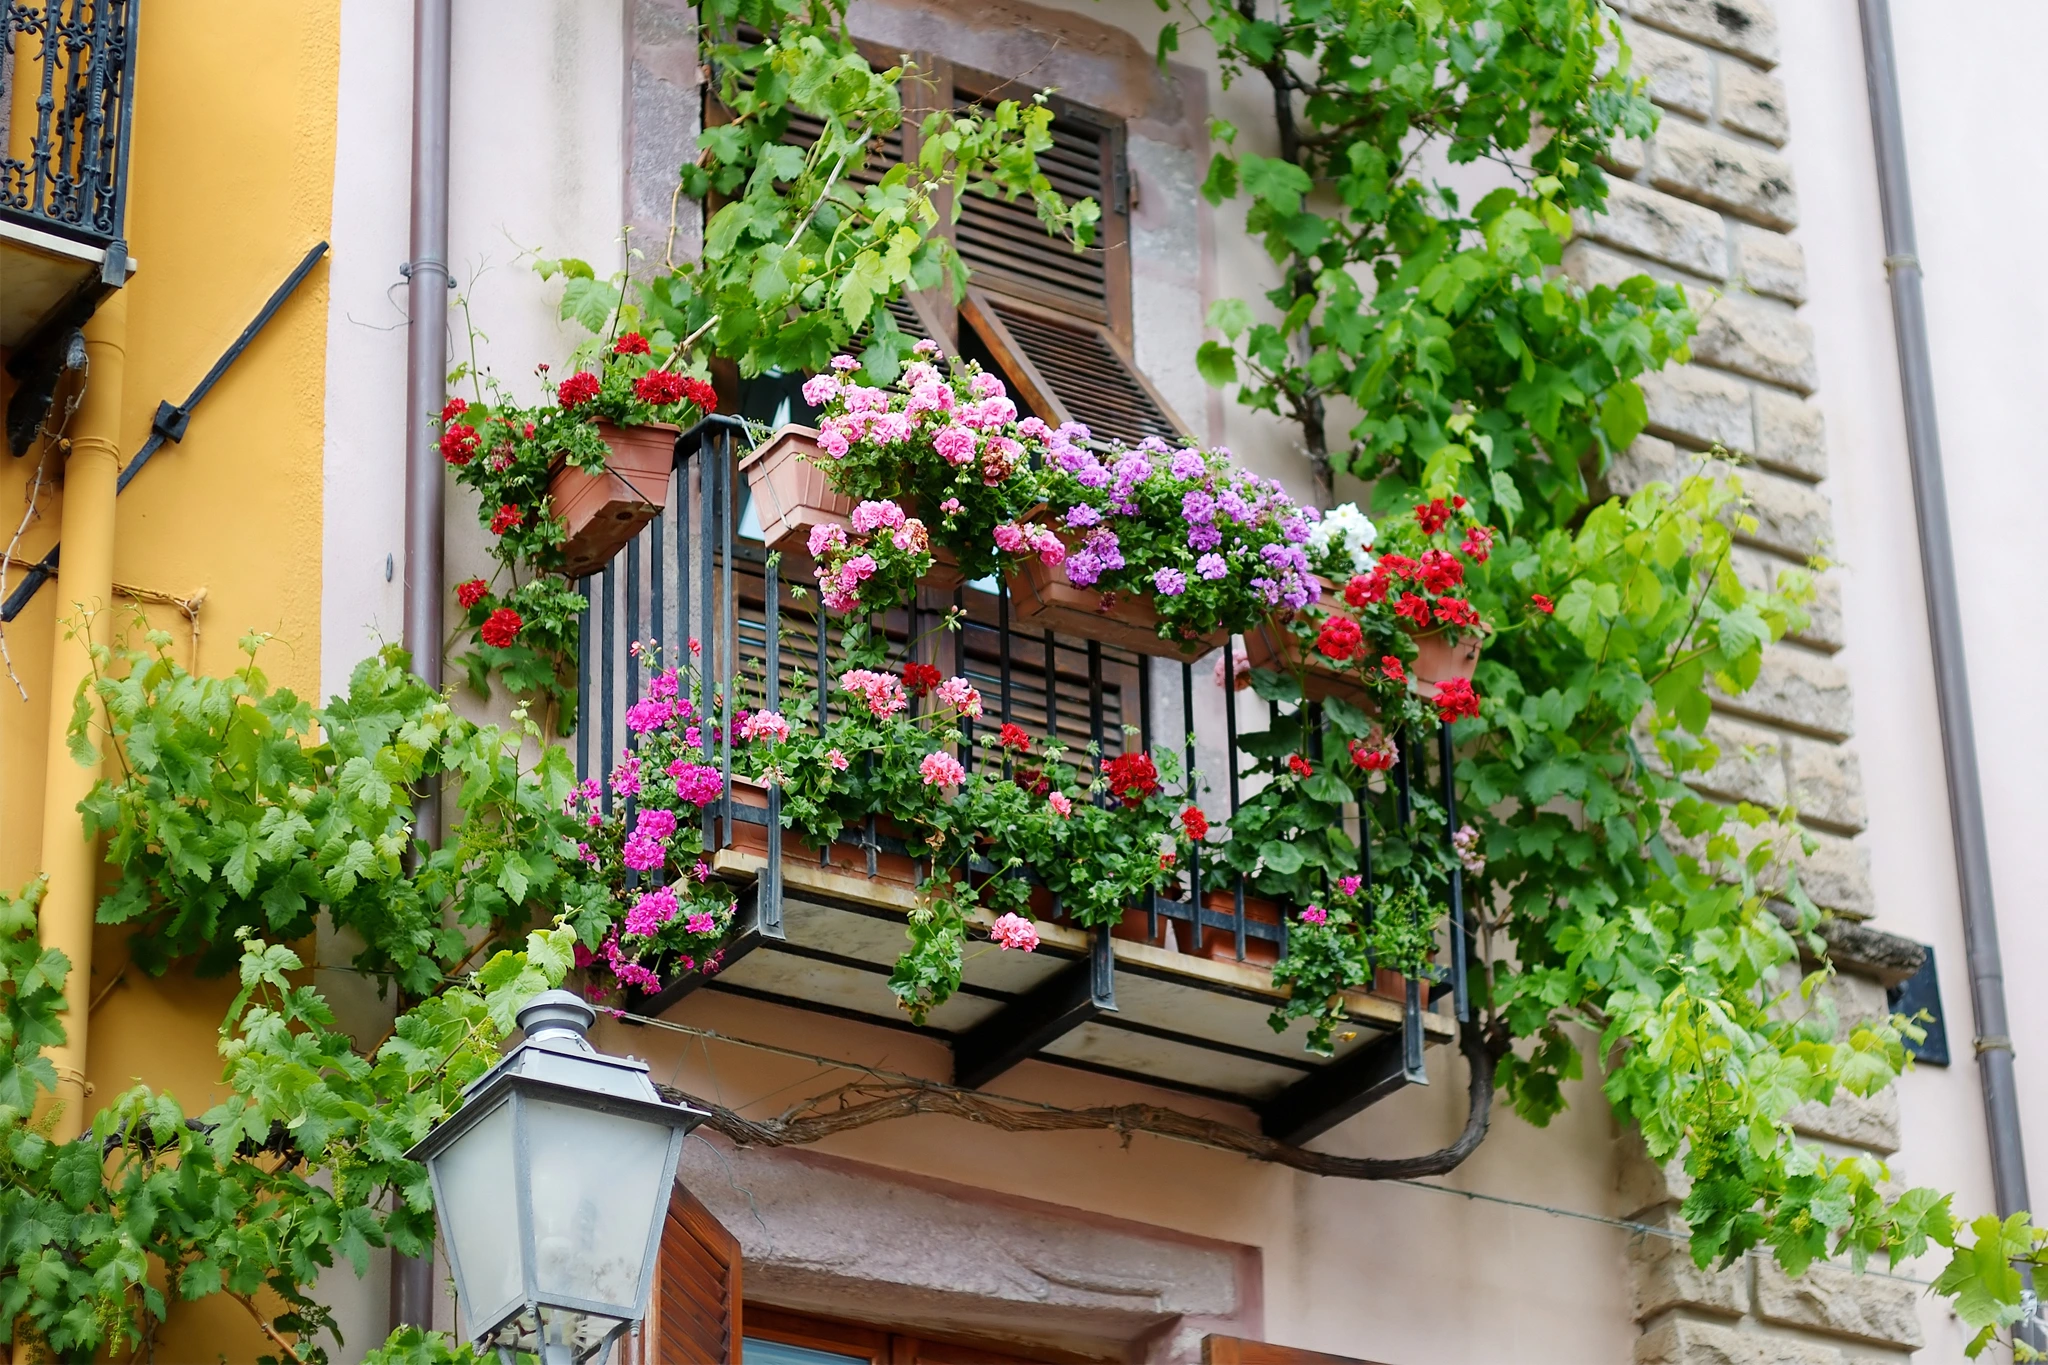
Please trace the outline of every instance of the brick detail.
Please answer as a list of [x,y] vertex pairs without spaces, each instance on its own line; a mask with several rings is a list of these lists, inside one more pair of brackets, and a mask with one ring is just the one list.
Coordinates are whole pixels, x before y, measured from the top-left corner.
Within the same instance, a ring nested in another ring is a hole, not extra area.
[[1798,304],[1806,299],[1806,268],[1802,245],[1795,238],[1738,223],[1734,234],[1736,279],[1753,291]]
[[1652,182],[1662,189],[1768,227],[1790,229],[1798,222],[1797,196],[1790,162],[1770,151],[1674,120],[1664,121],[1651,144],[1647,167]]
[[[1813,577],[1814,597],[1806,606],[1810,624],[1790,636],[1793,640],[1830,655],[1843,647],[1839,573],[1829,572]],[[1754,589],[1771,586],[1780,571],[1792,567],[1776,556],[1738,544],[1731,556],[1731,562],[1742,582]]]
[[1597,216],[1575,215],[1574,226],[1578,234],[1715,280],[1724,277],[1728,263],[1726,232],[1720,215],[1691,203],[1627,181],[1610,181],[1606,212]]
[[1647,95],[1658,104],[1705,120],[1711,112],[1714,100],[1713,58],[1692,44],[1635,24],[1624,24],[1625,37],[1632,50],[1632,73],[1645,79]]
[[1822,479],[1827,473],[1824,420],[1820,408],[1796,397],[1761,388],[1754,393],[1755,431],[1754,452],[1759,462],[1811,480]]
[[1802,818],[1851,832],[1861,830],[1868,822],[1858,758],[1852,749],[1794,737],[1785,742],[1791,799]]
[[1793,647],[1780,644],[1766,646],[1759,675],[1753,686],[1735,698],[1716,695],[1717,703],[1729,712],[1822,737],[1841,741],[1853,732],[1853,711],[1847,673],[1833,660]]
[[1723,126],[1781,147],[1790,135],[1786,94],[1780,81],[1740,61],[1719,61],[1716,117]]
[[1658,1323],[1634,1343],[1634,1365],[1842,1365],[1842,1354],[1831,1346],[1748,1333],[1727,1325],[1673,1317]]
[[[1633,1315],[1639,1323],[1674,1308],[1683,1307],[1731,1318],[1740,1318],[1748,1308],[1747,1268],[1739,1264],[1725,1268],[1696,1266],[1683,1233],[1676,1237],[1640,1232],[1633,1237],[1626,1252],[1632,1275]],[[1658,1225],[1669,1225],[1672,1220],[1659,1218]]]
[[1782,754],[1787,739],[1776,732],[1741,722],[1718,714],[1709,720],[1705,736],[1719,749],[1719,757],[1711,770],[1686,776],[1688,784],[1701,791],[1730,800],[1748,801],[1772,809],[1782,805],[1786,796],[1786,775]]
[[1755,1293],[1757,1315],[1765,1321],[1914,1350],[1925,1344],[1916,1306],[1920,1291],[1916,1284],[1875,1275],[1859,1275],[1837,1266],[1816,1264],[1796,1279],[1785,1274],[1774,1262],[1758,1259]]
[[1628,9],[1637,20],[1748,58],[1767,68],[1776,65],[1780,48],[1776,14],[1768,0],[1631,0]]
[[1868,848],[1843,837],[1811,831],[1816,848],[1801,860],[1799,870],[1801,887],[1815,904],[1838,915],[1858,920],[1870,918],[1875,912],[1875,893],[1871,882]]
[[1822,554],[1832,540],[1831,511],[1826,496],[1811,485],[1755,469],[1735,471],[1750,502],[1747,512],[1757,521],[1755,529],[1738,533],[1745,539],[1798,561]]
[[1692,346],[1696,360],[1809,394],[1819,385],[1811,329],[1783,305],[1733,292],[1706,303],[1699,310],[1699,329]]
[[1894,1087],[1872,1096],[1862,1097],[1840,1091],[1830,1105],[1807,1103],[1793,1108],[1787,1117],[1798,1132],[1807,1136],[1859,1147],[1887,1155],[1896,1152],[1901,1145],[1899,1101]]
[[1717,442],[1732,450],[1748,451],[1755,442],[1750,387],[1734,377],[1690,365],[1671,367],[1638,380],[1646,401],[1650,432],[1691,447],[1703,448]]

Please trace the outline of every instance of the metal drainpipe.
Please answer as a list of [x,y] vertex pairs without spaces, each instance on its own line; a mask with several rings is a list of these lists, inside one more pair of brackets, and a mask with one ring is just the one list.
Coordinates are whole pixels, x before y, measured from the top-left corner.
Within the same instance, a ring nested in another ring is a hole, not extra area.
[[58,1079],[57,1102],[63,1106],[52,1135],[60,1142],[72,1141],[83,1132],[89,1115],[86,1071],[96,892],[101,860],[98,842],[85,838],[77,807],[99,777],[99,769],[78,764],[69,751],[67,733],[77,689],[91,674],[90,648],[111,641],[117,481],[122,462],[120,427],[125,364],[127,291],[118,288],[83,326],[88,363],[68,453],[64,458],[61,533],[64,551],[51,671],[40,863],[49,879],[39,918],[42,945],[63,950],[71,964],[65,987],[65,1043],[49,1051]]
[[[413,113],[408,280],[408,352],[406,389],[403,643],[419,676],[438,689],[442,680],[444,472],[430,425],[444,403],[447,367],[447,295],[451,282],[447,262],[451,55],[451,0],[415,0],[413,47]],[[431,1251],[423,1257],[392,1256],[391,1325],[431,1327],[435,1265]],[[418,800],[415,834],[428,847],[438,845],[441,829],[439,792],[429,789]]]
[[[1909,456],[1934,665],[1948,795],[1976,1031],[1974,1042],[1985,1105],[1995,1198],[2002,1218],[2030,1207],[2002,969],[1935,406],[1888,0],[1860,0],[1859,5]],[[2027,1338],[2039,1349],[2038,1325]]]

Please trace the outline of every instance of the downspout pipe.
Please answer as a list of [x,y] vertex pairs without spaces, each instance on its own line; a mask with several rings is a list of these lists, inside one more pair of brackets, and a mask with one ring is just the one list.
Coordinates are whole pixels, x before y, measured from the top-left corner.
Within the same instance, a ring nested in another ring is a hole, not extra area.
[[[1956,859],[1971,996],[1976,1027],[1974,1043],[1984,1101],[1996,1204],[2001,1217],[2031,1209],[1986,833],[1936,409],[1888,0],[1858,0],[1860,16],[1916,522],[1930,630],[1953,845]],[[2034,1325],[2026,1338],[2039,1349],[2039,1327]]]
[[[64,952],[71,966],[65,983],[64,1044],[48,1051],[58,1079],[55,1140],[68,1143],[84,1131],[91,1113],[86,1079],[93,937],[101,860],[96,842],[86,838],[78,808],[100,774],[72,758],[67,738],[75,697],[92,673],[91,649],[110,643],[113,623],[113,572],[117,484],[122,462],[121,425],[127,333],[127,290],[113,291],[84,326],[87,368],[64,459],[60,533],[64,550],[52,656],[40,862],[48,880],[39,915],[41,943]],[[96,696],[91,715],[105,721]]]
[[[431,425],[443,406],[446,390],[448,294],[452,284],[448,263],[451,54],[451,0],[415,0],[412,74],[413,108],[407,310],[409,322],[406,387],[403,642],[416,673],[437,690],[442,684],[444,472]],[[392,1326],[432,1327],[434,1268],[431,1248],[421,1257],[392,1256],[390,1307]],[[440,792],[430,788],[417,799],[415,837],[425,847],[439,846],[441,831]]]

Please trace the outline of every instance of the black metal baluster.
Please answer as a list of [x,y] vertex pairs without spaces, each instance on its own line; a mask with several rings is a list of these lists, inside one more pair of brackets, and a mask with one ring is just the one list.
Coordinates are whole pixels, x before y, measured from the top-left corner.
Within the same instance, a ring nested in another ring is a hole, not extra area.
[[[714,508],[717,464],[713,434],[708,432],[698,451],[696,536],[697,544],[698,594],[697,629],[702,631],[697,656],[701,698],[699,708],[701,762],[706,766],[716,766],[717,698],[714,684],[716,588],[714,572],[715,534]],[[707,854],[721,846],[717,839],[719,805],[714,803],[703,808],[703,838]],[[725,785],[730,786],[730,771],[720,773]]]
[[1473,932],[1465,911],[1462,878],[1463,866],[1454,842],[1458,827],[1454,771],[1454,754],[1451,723],[1443,721],[1438,730],[1438,745],[1442,795],[1446,818],[1445,837],[1451,844],[1453,855],[1449,870],[1449,894],[1451,927],[1452,987],[1456,1019],[1461,1023],[1468,1022],[1470,1011],[1468,992],[1468,942]]
[[[758,884],[757,921],[763,937],[783,937],[781,782],[771,780],[767,785],[766,864]],[[765,708],[779,713],[780,682],[779,563],[772,552],[764,565]]]
[[[608,568],[598,576],[601,599],[600,681],[601,693],[599,698],[601,743],[599,765],[600,775],[609,774],[615,745],[615,709],[613,702],[615,695],[615,609],[612,576]],[[610,815],[611,803],[610,783],[604,780],[602,802],[604,813]]]
[[[668,637],[665,627],[665,598],[664,511],[658,511],[652,521],[648,544],[650,560],[650,585],[651,589],[650,634],[655,646],[655,661],[652,666],[658,669],[666,662],[662,648]],[[663,504],[665,509],[667,499],[665,483]]]
[[[1011,641],[1009,611],[1010,603],[1006,577],[999,577],[997,594],[998,636],[997,640],[1000,674],[999,714],[1001,724],[1006,727],[1012,723],[1012,682]],[[1013,773],[1010,750],[1002,749],[1003,774],[1007,779]]]
[[640,700],[640,678],[642,666],[634,649],[643,640],[641,609],[641,539],[636,535],[626,546],[625,586],[628,657],[626,664],[626,706],[628,710]]
[[[1239,789],[1235,671],[1235,636],[1225,643],[1225,667],[1224,690],[1229,807],[1231,819],[1234,824],[1239,808]],[[1234,937],[1237,960],[1244,961],[1246,941],[1245,910],[1246,887],[1244,875],[1240,872],[1234,879],[1233,902]]]
[[[1196,745],[1192,663],[1184,661],[1181,667],[1181,692],[1184,739],[1185,785],[1189,805],[1199,805],[1199,794],[1196,778]],[[1195,842],[1191,856],[1189,893],[1190,919],[1193,942],[1185,947],[1190,952],[1199,950],[1202,939],[1201,915],[1203,903],[1201,864],[1201,843]]]
[[590,725],[591,669],[595,657],[591,632],[592,614],[590,599],[592,580],[588,575],[578,580],[577,588],[584,600],[579,613],[576,717],[576,766],[579,783],[590,776]]
[[726,794],[721,803],[725,843],[734,841],[733,801],[730,792],[733,730],[738,708],[735,692],[737,641],[737,607],[734,589],[732,483],[733,459],[732,438],[729,433],[721,444],[716,470],[718,494],[715,505],[716,527],[722,562],[722,589],[717,620],[718,652],[721,681],[721,763],[726,782]]

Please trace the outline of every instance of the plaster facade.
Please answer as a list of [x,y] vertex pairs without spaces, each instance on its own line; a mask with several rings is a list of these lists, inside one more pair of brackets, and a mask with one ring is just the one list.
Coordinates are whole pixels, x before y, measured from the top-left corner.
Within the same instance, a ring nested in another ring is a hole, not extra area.
[[[1764,1263],[1697,1272],[1665,1230],[1683,1187],[1642,1160],[1588,1082],[1547,1130],[1498,1114],[1488,1143],[1451,1177],[1424,1185],[1336,1183],[1141,1136],[993,1133],[939,1117],[888,1124],[779,1156],[693,1138],[686,1175],[743,1243],[755,1292],[771,1303],[1142,1360],[1191,1361],[1207,1329],[1374,1360],[1862,1365],[1960,1359],[1961,1326],[1921,1290],[1935,1263],[1855,1280],[1831,1269],[1789,1284]],[[1808,889],[1841,918],[1935,946],[1955,1065],[1911,1072],[1892,1097],[1800,1117],[1816,1139],[1886,1157],[1901,1181],[1951,1188],[1965,1211],[1992,1205],[1896,376],[1855,0],[1626,0],[1630,36],[1666,123],[1648,146],[1614,148],[1615,211],[1572,245],[1570,266],[1589,280],[1646,269],[1710,292],[1694,363],[1651,384],[1653,430],[1615,475],[1620,487],[1722,445],[1758,501],[1743,568],[1760,576],[1819,552],[1834,560],[1811,629],[1775,651],[1761,691],[1716,708],[1727,761],[1702,784],[1718,796],[1792,805],[1820,843]],[[396,269],[406,256],[410,6],[396,0],[305,6],[260,25],[223,27],[180,0],[151,0],[138,84],[125,444],[138,445],[158,397],[180,397],[307,245],[326,236],[334,250],[214,395],[186,438],[120,501],[116,581],[204,602],[198,618],[147,608],[202,671],[225,672],[243,629],[275,631],[265,671],[305,694],[339,691],[355,659],[400,631],[404,335]],[[2048,1094],[2032,1049],[2048,1039],[2048,1004],[2026,974],[2048,956],[2037,775],[2048,763],[2048,726],[2036,715],[2048,594],[2023,565],[2048,472],[2025,402],[2048,371],[2048,275],[2027,269],[2016,229],[2048,214],[2048,155],[2026,131],[2048,124],[2048,96],[2025,65],[2048,40],[2048,16],[2007,0],[1965,25],[1923,0],[1899,0],[1894,15],[1997,890],[2035,1185],[2048,1178]],[[605,268],[668,233],[664,180],[692,147],[697,71],[687,9],[669,0],[537,0],[456,8],[451,265],[480,337],[479,357],[511,382],[572,343],[526,254],[577,254]],[[1256,140],[1262,90],[1222,84],[1194,42],[1161,75],[1149,59],[1157,11],[1138,0],[1048,4],[862,0],[856,28],[1044,83],[1128,117],[1137,183],[1132,270],[1139,364],[1205,438],[1306,493],[1307,468],[1283,430],[1201,385],[1191,355],[1209,301],[1260,290],[1269,264],[1234,216],[1198,200],[1209,116],[1235,117]],[[140,1077],[201,1109],[214,1096],[224,983],[126,973],[120,934],[101,932],[91,1081],[104,1096]],[[49,588],[7,634],[30,703],[0,696],[0,886],[36,870],[49,644],[68,601]],[[656,1078],[762,1115],[821,1085],[819,1067],[695,1033],[612,1023],[599,1045],[649,1058]],[[668,1016],[683,1027],[943,1080],[950,1058],[933,1039],[703,993]],[[1409,1089],[1321,1138],[1329,1151],[1377,1156],[1435,1148],[1463,1121],[1462,1072],[1440,1049],[1427,1087]],[[1146,1099],[1243,1122],[1230,1107],[1030,1061],[999,1082],[1002,1092],[1068,1106]],[[184,1311],[159,1340],[158,1359],[254,1358],[260,1341],[238,1310],[216,1299]],[[385,1335],[385,1263],[328,1277],[351,1350]],[[1876,937],[1842,932],[1842,1013],[1874,1012],[1898,966]],[[450,582],[484,566],[474,509],[458,493],[448,510]],[[382,1005],[344,971],[319,974],[366,1037],[382,1031]],[[61,526],[61,493],[47,490],[21,549],[34,559]],[[0,498],[19,506],[31,464],[3,461]],[[675,250],[694,249],[696,224],[681,212]]]

